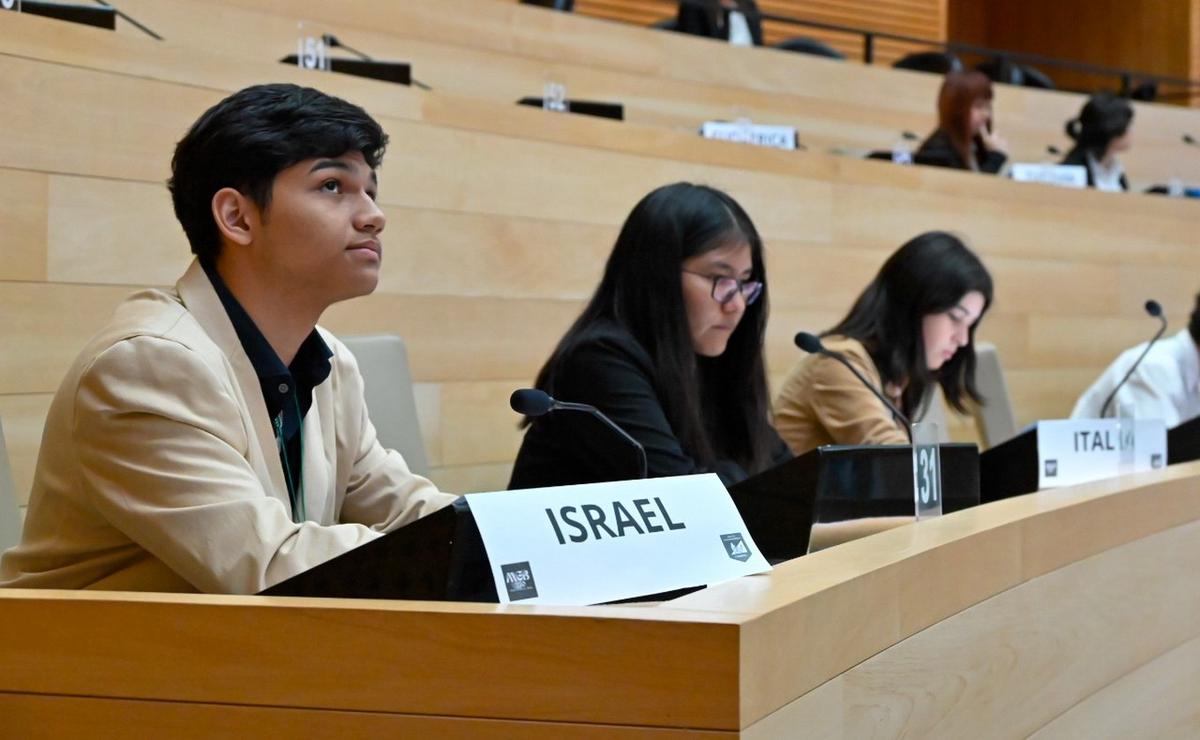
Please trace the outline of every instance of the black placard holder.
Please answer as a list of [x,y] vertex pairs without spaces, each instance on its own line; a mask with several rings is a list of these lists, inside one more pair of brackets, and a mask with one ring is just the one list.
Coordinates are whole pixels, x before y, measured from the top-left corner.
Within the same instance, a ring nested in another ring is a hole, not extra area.
[[[623,104],[598,101],[574,100],[565,100],[564,103],[567,107],[566,112],[612,119],[620,121],[624,119],[624,111]],[[544,99],[540,97],[524,97],[517,101],[519,105],[544,108]]]
[[[778,562],[807,554],[812,523],[865,517],[911,515],[914,511],[911,446],[822,446],[735,485],[728,490],[752,537],[767,560]],[[262,595],[486,602],[498,601],[491,566],[466,498],[460,497],[455,503],[263,591]],[[940,446],[943,471],[944,510],[950,512],[979,502],[978,456],[974,445],[948,444]],[[662,600],[694,589],[639,597],[627,601]]]
[[1200,459],[1200,417],[1183,422],[1167,431],[1167,452],[1168,464],[1173,464],[1189,462]]
[[489,562],[468,504],[461,496],[455,503],[263,591],[261,595],[483,602],[496,603],[497,596]]
[[985,503],[1037,491],[1039,486],[1037,426],[1033,426],[1008,440],[985,451],[980,456],[981,500]]
[[[817,448],[733,486],[729,490],[755,542],[766,558],[774,563],[806,555],[812,526],[815,522],[832,522],[871,517],[912,516],[916,512],[913,485],[912,446],[906,445],[848,446],[830,445]],[[980,501],[980,475],[978,449],[974,444],[947,443],[939,445],[942,470],[943,511],[947,513],[977,505]]]
[[[412,84],[411,71],[411,64],[399,62],[334,58],[329,58],[330,70],[334,72],[399,84],[408,86]],[[281,59],[282,63],[298,66],[298,57],[294,53]]]
[[115,30],[117,15],[115,8],[108,6],[75,4],[75,3],[40,2],[39,0],[22,0],[21,9],[22,13],[82,24],[109,30]]

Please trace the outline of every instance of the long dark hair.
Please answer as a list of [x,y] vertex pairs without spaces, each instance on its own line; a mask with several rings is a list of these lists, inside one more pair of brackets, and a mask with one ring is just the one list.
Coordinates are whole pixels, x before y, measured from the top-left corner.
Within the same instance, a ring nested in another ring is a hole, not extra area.
[[965,167],[970,168],[973,157],[972,147],[975,146],[970,128],[970,117],[972,108],[978,100],[992,100],[993,92],[991,80],[981,72],[974,70],[968,71],[951,71],[946,74],[938,96],[939,129],[945,132],[961,158]]
[[933,383],[941,384],[947,402],[959,412],[965,412],[964,395],[977,403],[984,402],[975,385],[975,366],[974,337],[978,321],[970,327],[968,344],[960,349],[936,373],[927,367],[922,327],[923,317],[952,309],[969,292],[978,291],[985,299],[981,319],[993,300],[993,285],[991,277],[979,258],[952,234],[934,231],[922,234],[905,243],[886,261],[875,278],[859,297],[845,319],[824,334],[850,337],[863,343],[880,372],[884,383],[905,384],[902,401],[906,414],[918,409]]
[[1072,150],[1067,154],[1067,159],[1080,158],[1085,154],[1091,154],[1094,159],[1099,160],[1103,159],[1111,142],[1127,133],[1133,119],[1134,111],[1131,104],[1126,100],[1110,92],[1102,92],[1091,96],[1077,117],[1067,122],[1065,129],[1068,136],[1076,142]]
[[[710,466],[719,458],[732,459],[752,473],[768,467],[770,450],[769,401],[763,355],[763,339],[768,313],[768,291],[761,239],[746,212],[729,195],[708,186],[680,182],[654,189],[635,206],[622,227],[595,294],[537,375],[536,386],[553,395],[560,363],[590,326],[603,321],[615,322],[629,332],[651,357],[655,371],[655,387],[667,418],[683,449],[701,465]],[[744,242],[752,252],[752,279],[764,282],[759,300],[748,306],[720,357],[698,357],[692,343],[682,291],[681,265],[685,259],[719,248]]]

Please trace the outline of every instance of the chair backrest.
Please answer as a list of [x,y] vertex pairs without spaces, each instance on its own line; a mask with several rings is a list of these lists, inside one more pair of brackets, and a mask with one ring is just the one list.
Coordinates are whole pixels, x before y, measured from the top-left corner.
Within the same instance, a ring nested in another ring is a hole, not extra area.
[[776,48],[783,50],[841,60],[845,60],[845,55],[829,45],[819,40],[808,37],[796,37],[787,39],[776,44]]
[[21,535],[22,526],[20,510],[17,504],[15,488],[13,483],[4,439],[2,422],[0,424],[0,552],[5,550],[17,544]]
[[428,463],[418,419],[412,380],[403,339],[394,335],[368,335],[341,339],[355,356],[364,380],[366,405],[380,442],[386,448],[398,450],[412,471],[420,475],[428,475]]
[[975,348],[976,356],[976,385],[984,400],[983,405],[972,408],[977,429],[981,440],[986,447],[993,447],[1016,435],[1016,422],[996,347],[989,343],[977,343]]
[[962,64],[957,56],[949,52],[933,51],[911,53],[892,64],[893,68],[941,74],[951,71],[958,71],[962,70]]
[[913,419],[914,422],[934,423],[938,425],[939,442],[945,443],[950,441],[947,414],[940,387],[935,385],[929,393],[929,400],[925,405],[923,412],[918,417]]

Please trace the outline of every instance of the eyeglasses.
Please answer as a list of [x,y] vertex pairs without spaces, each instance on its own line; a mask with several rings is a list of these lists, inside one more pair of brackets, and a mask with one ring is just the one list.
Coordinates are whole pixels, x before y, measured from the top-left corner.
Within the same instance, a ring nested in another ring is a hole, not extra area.
[[711,297],[720,304],[724,305],[731,301],[739,292],[742,296],[747,307],[754,303],[761,294],[764,286],[761,281],[749,280],[740,280],[731,276],[710,275],[683,269],[683,272],[710,279],[712,283]]

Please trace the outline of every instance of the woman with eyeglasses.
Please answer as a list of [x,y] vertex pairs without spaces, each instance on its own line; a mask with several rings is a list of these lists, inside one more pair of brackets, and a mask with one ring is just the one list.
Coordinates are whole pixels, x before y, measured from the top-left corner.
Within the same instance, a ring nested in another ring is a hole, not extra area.
[[[882,391],[902,413],[911,418],[919,415],[935,386],[940,384],[947,404],[964,413],[966,398],[982,402],[975,385],[974,335],[978,324],[992,301],[993,282],[983,263],[956,236],[943,232],[928,232],[911,239],[889,258],[840,323],[822,334],[824,348],[841,353],[874,387]],[[851,371],[834,358],[817,353],[803,357],[785,379],[775,403],[775,425],[796,455],[826,444],[905,444],[909,441],[903,422],[895,417]]]
[[[644,446],[649,478],[713,471],[729,485],[791,456],[769,422],[769,402],[762,348],[767,316],[767,291],[761,239],[746,212],[726,193],[701,185],[678,183],[656,189],[635,205],[620,232],[597,291],[540,370],[535,386],[561,401],[593,405]],[[589,414],[563,410],[523,422],[528,426],[508,487],[525,488],[636,478],[640,469],[636,452],[626,441]]]

